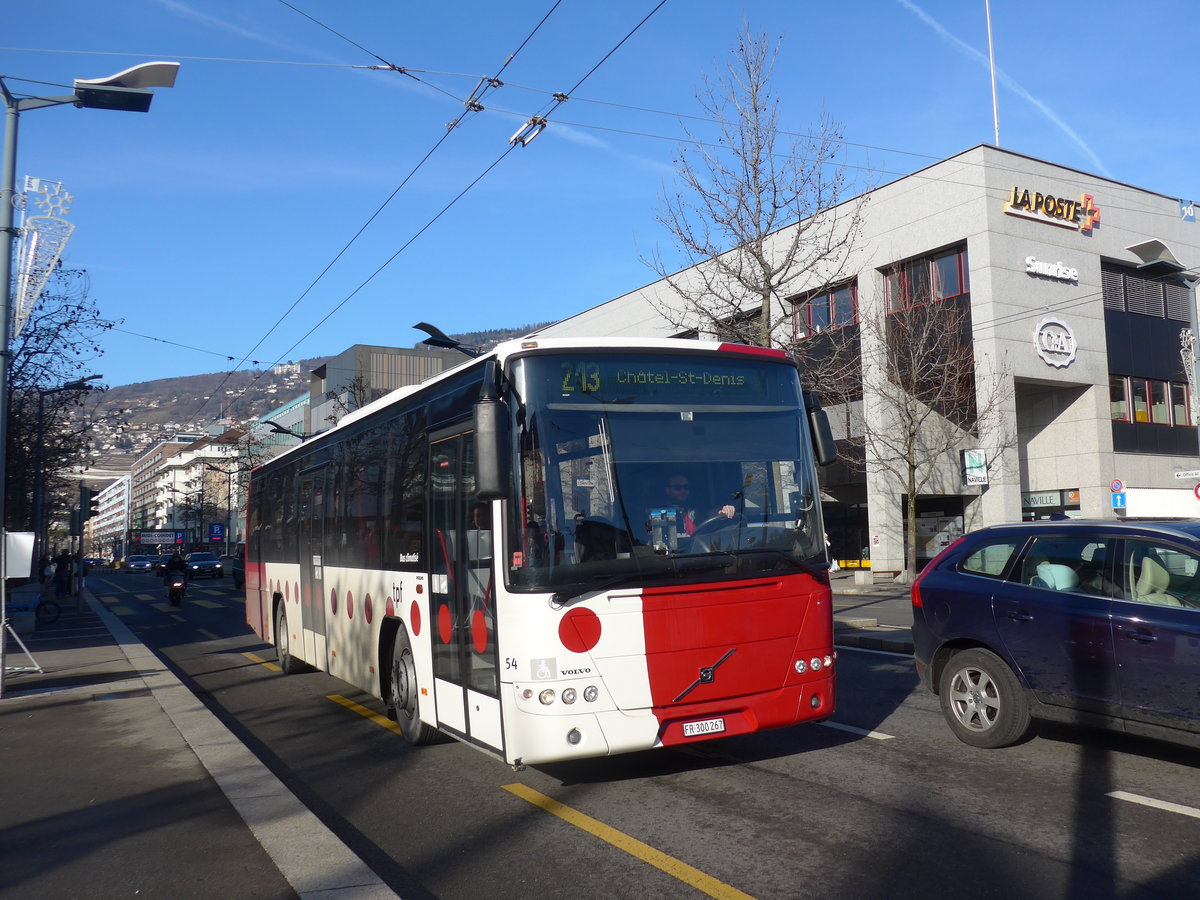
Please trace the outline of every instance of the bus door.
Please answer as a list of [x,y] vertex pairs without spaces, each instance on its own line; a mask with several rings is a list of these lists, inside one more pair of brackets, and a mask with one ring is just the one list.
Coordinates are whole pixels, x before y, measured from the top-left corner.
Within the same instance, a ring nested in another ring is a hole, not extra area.
[[327,467],[322,466],[315,469],[301,472],[299,478],[297,517],[299,546],[301,619],[302,625],[303,659],[328,672],[323,573],[323,545]]
[[475,435],[469,432],[434,438],[431,444],[430,593],[436,706],[439,726],[499,752],[503,751],[500,706],[498,696],[499,675],[493,575],[493,533],[489,503],[481,503],[475,491]]

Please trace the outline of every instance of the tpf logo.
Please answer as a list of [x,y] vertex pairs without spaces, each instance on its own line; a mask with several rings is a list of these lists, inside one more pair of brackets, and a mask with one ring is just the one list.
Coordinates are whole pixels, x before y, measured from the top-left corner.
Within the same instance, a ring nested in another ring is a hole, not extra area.
[[1042,320],[1035,329],[1034,340],[1036,351],[1046,364],[1064,369],[1076,359],[1077,341],[1070,327],[1060,319],[1049,317]]

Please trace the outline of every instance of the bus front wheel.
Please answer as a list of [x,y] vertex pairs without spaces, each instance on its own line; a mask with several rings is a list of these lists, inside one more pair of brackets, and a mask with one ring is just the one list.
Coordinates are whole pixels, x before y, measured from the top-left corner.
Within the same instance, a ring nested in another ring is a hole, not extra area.
[[402,625],[396,630],[391,659],[388,704],[404,737],[410,744],[421,745],[433,742],[437,736],[437,731],[419,720],[419,690],[415,662],[407,630]]

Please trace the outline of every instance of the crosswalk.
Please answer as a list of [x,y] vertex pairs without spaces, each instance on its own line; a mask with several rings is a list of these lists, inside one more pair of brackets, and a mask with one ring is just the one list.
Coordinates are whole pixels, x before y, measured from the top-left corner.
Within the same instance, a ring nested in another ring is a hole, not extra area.
[[[170,604],[161,593],[140,592],[135,594],[99,595],[98,599],[105,604],[106,608],[115,615],[125,618],[136,616],[147,607],[166,614],[179,614],[180,608]],[[190,587],[183,606],[193,606],[207,609],[240,608],[243,602],[241,597],[231,597],[224,591],[208,588]]]

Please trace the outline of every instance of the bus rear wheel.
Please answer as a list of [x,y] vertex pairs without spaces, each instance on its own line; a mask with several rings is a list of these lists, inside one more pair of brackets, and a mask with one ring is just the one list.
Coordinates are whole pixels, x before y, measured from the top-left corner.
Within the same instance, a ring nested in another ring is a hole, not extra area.
[[275,640],[278,664],[282,673],[288,675],[295,674],[303,670],[304,666],[302,662],[290,653],[290,638],[287,628],[286,611],[281,603],[277,610],[276,617]]
[[404,737],[410,744],[417,745],[429,744],[436,740],[438,731],[419,720],[419,690],[415,662],[407,630],[401,625],[396,632],[393,645],[390,669],[390,677],[387,702]]

